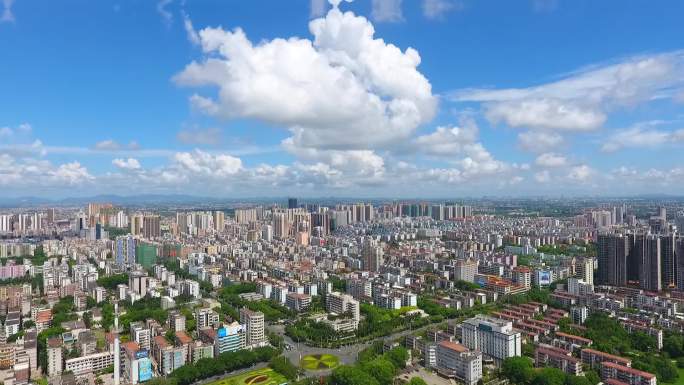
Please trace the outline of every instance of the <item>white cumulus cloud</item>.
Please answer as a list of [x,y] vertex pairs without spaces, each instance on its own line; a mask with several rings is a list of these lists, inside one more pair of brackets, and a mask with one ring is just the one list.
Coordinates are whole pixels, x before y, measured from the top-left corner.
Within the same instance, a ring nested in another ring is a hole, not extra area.
[[403,16],[402,5],[402,0],[372,0],[372,10],[371,14],[374,20],[381,22],[399,22],[404,20]]
[[468,89],[456,91],[451,95],[454,101],[483,103],[486,116],[493,122],[503,122],[512,127],[569,131],[586,131],[598,129],[605,122],[608,112],[616,108],[640,104],[656,99],[676,97],[674,90],[680,89],[684,84],[684,51],[674,51],[666,53],[633,57],[617,62],[590,66],[566,75],[559,80],[542,85],[525,88],[493,89]]
[[15,20],[14,14],[13,14],[12,10],[12,6],[14,2],[14,0],[2,0],[3,7],[3,11],[0,17],[0,23],[7,22],[14,22]]
[[206,113],[226,118],[252,118],[289,128],[292,134],[292,144],[301,147],[346,149],[366,149],[404,139],[410,136],[418,126],[431,120],[435,112],[437,101],[432,94],[430,82],[417,70],[420,60],[418,52],[410,47],[404,50],[375,37],[373,25],[366,19],[333,7],[324,18],[312,20],[308,26],[314,40],[296,38],[267,40],[254,45],[240,28],[229,31],[219,28],[205,28],[199,32],[202,48],[207,58],[190,64],[173,78],[177,84],[190,87],[213,86],[218,88],[218,98],[196,94],[191,99],[193,106]]
[[460,126],[443,126],[437,127],[435,131],[429,134],[420,136],[416,138],[415,143],[425,153],[434,155],[451,156],[459,154],[463,152],[465,146],[474,144],[478,138],[478,128],[473,124],[467,124]]
[[570,180],[578,182],[584,182],[588,180],[595,172],[592,168],[587,165],[579,165],[571,168],[567,176]]
[[451,11],[458,10],[463,8],[463,3],[459,0],[423,0],[422,5],[423,13],[426,18],[431,19],[438,19],[442,17],[447,13]]
[[134,158],[129,158],[125,159],[121,158],[117,158],[113,160],[112,159],[112,164],[117,167],[124,170],[137,170],[141,169],[141,166],[138,160]]
[[563,137],[558,133],[546,131],[527,131],[518,134],[518,143],[521,148],[527,151],[538,153],[548,151],[557,147],[563,143]]
[[673,131],[667,131],[653,127],[659,124],[657,122],[652,124],[651,123],[637,124],[629,129],[619,130],[609,137],[605,139],[605,142],[602,147],[602,151],[607,152],[614,152],[624,148],[657,148],[666,144],[670,144],[684,141],[684,129]]
[[545,153],[538,156],[535,161],[536,165],[543,167],[551,168],[558,167],[562,167],[567,165],[567,160],[564,156],[552,153]]

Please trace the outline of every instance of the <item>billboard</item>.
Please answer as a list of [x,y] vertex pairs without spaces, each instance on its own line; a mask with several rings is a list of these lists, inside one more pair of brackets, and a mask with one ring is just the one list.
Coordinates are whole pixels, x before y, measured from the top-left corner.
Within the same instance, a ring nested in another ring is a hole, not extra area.
[[476,274],[475,276],[474,283],[475,283],[480,286],[483,287],[487,284],[488,280],[488,277],[484,275],[482,275]]
[[147,381],[151,379],[152,377],[152,368],[151,361],[150,359],[146,357],[139,360],[138,375],[138,381],[141,382]]
[[185,363],[184,351],[178,350],[174,352],[174,368],[177,368],[184,365]]
[[538,282],[539,286],[543,286],[552,284],[551,283],[551,272],[549,271],[537,271],[538,278]]
[[149,355],[147,350],[143,349],[138,351],[135,354],[135,358],[138,359],[147,358]]

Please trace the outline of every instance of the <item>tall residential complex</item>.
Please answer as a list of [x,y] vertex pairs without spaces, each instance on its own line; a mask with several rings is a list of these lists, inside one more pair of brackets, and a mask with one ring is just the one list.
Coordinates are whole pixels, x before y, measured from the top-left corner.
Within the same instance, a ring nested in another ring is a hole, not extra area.
[[637,235],[635,239],[632,251],[634,258],[638,263],[639,269],[639,283],[641,288],[652,291],[660,291],[662,288],[662,279],[661,252],[660,237],[652,235]]
[[[647,233],[627,234],[606,233],[598,235],[598,265],[597,284],[617,286],[624,286],[628,284],[638,285],[642,289],[650,291],[659,291],[663,289],[684,289],[684,251],[681,238],[674,233],[656,234]],[[590,274],[583,274],[583,280],[590,278]]]
[[631,250],[629,237],[619,234],[599,234],[598,239],[597,251],[598,257],[598,268],[597,283],[602,284],[618,286],[624,286],[627,282],[627,258]]
[[379,270],[383,263],[383,251],[382,246],[378,245],[377,241],[370,237],[366,237],[363,242],[362,247],[363,266],[364,270],[373,271],[379,271]]

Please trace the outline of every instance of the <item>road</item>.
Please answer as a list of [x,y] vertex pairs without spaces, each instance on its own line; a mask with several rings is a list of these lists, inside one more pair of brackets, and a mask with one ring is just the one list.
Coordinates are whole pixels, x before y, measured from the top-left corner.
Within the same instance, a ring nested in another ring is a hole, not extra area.
[[[314,354],[331,354],[337,356],[342,364],[348,365],[353,364],[357,361],[359,352],[367,348],[374,342],[379,340],[388,341],[392,341],[406,336],[407,335],[421,332],[427,329],[438,326],[440,324],[430,324],[422,327],[410,330],[406,330],[382,337],[371,340],[367,342],[349,345],[338,348],[322,348],[310,346],[303,343],[294,342],[289,336],[285,335],[283,325],[269,325],[268,329],[272,332],[284,337],[284,342],[294,348],[290,350],[283,350],[283,354],[296,366],[300,366],[300,361],[303,356]],[[307,375],[328,375],[330,370],[307,371]]]

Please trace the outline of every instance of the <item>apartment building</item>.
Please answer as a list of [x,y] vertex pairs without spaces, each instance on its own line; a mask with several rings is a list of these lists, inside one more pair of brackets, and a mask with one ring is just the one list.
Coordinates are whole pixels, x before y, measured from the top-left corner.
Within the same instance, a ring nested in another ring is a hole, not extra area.
[[437,352],[436,356],[437,370],[443,376],[456,379],[468,385],[475,385],[482,377],[482,354],[478,351],[471,351],[463,345],[449,341],[443,341],[437,344]]
[[484,354],[499,362],[507,358],[521,355],[521,346],[522,342],[521,333],[513,330],[512,322],[483,315],[479,315],[464,321],[462,325],[462,342],[468,349],[481,351]]

